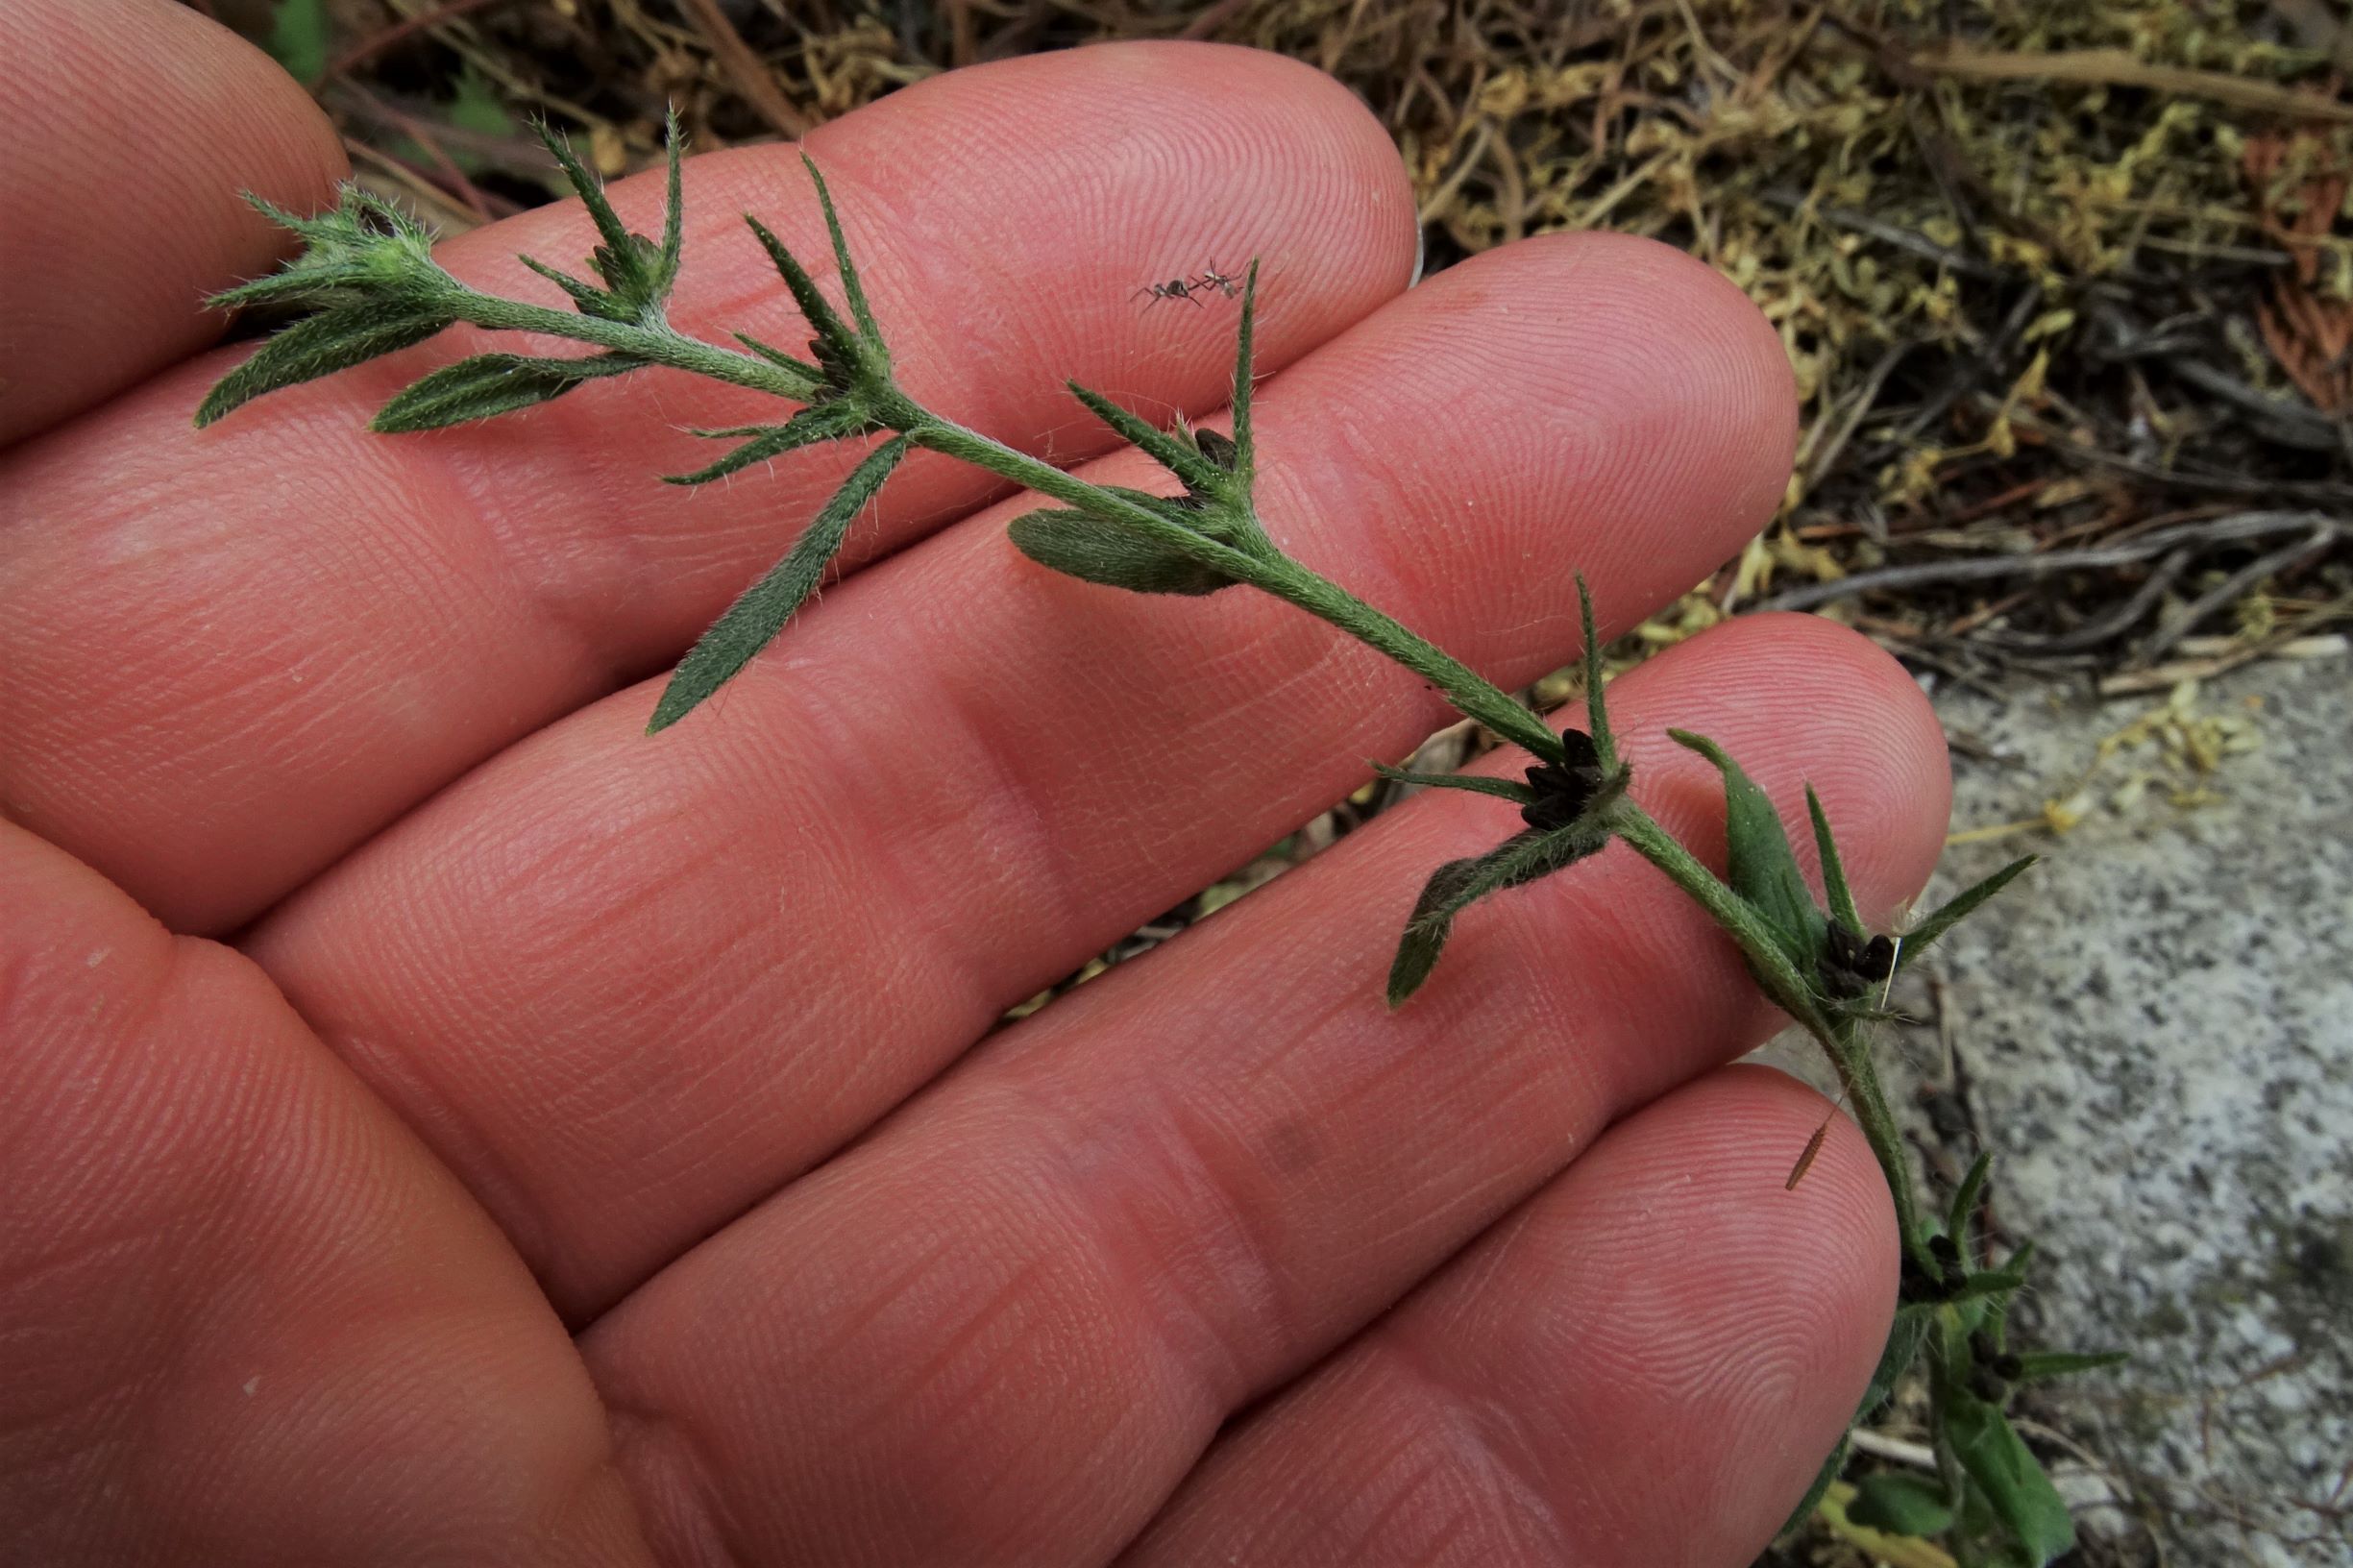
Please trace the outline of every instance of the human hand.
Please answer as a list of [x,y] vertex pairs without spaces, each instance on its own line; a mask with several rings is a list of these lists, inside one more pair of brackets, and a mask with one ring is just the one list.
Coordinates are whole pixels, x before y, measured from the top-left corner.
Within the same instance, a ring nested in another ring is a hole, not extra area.
[[[1498,806],[1418,798],[1181,939],[994,1036],[1000,1011],[1277,837],[1430,728],[1439,709],[1408,676],[1289,608],[1250,594],[1174,603],[1097,591],[1022,560],[975,474],[914,457],[851,545],[860,566],[703,712],[648,741],[658,673],[821,503],[851,454],[819,453],[691,496],[652,481],[707,455],[676,429],[767,411],[653,371],[498,425],[389,440],[361,427],[394,386],[464,350],[457,333],[408,357],[298,389],[202,433],[187,415],[235,350],[173,367],[3,458],[6,699],[0,1213],[0,1560],[35,1563],[1746,1563],[1794,1503],[1860,1395],[1894,1299],[1894,1232],[1877,1168],[1843,1121],[1796,1193],[1781,1179],[1824,1107],[1774,1074],[1717,1070],[1773,1024],[1728,943],[1652,870],[1618,852],[1467,916],[1437,979],[1395,1015],[1381,1000],[1397,923],[1434,864],[1492,845]],[[1590,234],[1511,245],[1410,290],[1412,201],[1386,139],[1339,87],[1282,59],[1196,47],[1123,47],[1007,62],[926,83],[815,134],[911,388],[994,435],[1116,480],[1144,465],[1095,452],[1059,380],[1075,375],[1147,408],[1215,409],[1230,324],[1128,303],[1140,281],[1261,255],[1262,501],[1287,546],[1509,683],[1573,652],[1577,567],[1619,627],[1698,578],[1772,513],[1795,422],[1779,344],[1728,283],[1657,246]],[[194,297],[267,266],[272,236],[229,203],[239,185],[306,209],[336,172],[332,140],[291,83],[184,11],[111,0],[0,18],[66,103],[105,92],[144,127],[0,141],[0,204],[51,214],[6,306],[67,298],[107,341],[8,364],[17,433],[185,354]],[[1689,843],[1721,844],[1720,783],[1660,733],[1670,722],[1717,736],[1778,800],[1821,789],[1866,903],[1892,904],[1924,879],[1945,821],[1942,737],[1908,679],[1863,640],[1810,619],[1759,619],[1673,649],[1612,689],[1637,794]],[[732,212],[748,207],[815,255],[815,209],[789,152],[762,147],[691,164],[681,325],[789,339],[790,308]],[[570,205],[446,246],[453,269],[527,291],[514,251],[566,260],[590,242]],[[633,222],[659,201],[642,181],[615,192]]]

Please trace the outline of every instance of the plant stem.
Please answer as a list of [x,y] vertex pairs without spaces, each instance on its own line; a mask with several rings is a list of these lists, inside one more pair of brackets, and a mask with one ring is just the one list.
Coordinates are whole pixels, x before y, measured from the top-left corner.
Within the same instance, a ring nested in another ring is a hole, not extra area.
[[563,337],[644,359],[650,364],[674,368],[796,401],[804,401],[821,388],[819,382],[781,364],[687,336],[666,327],[648,328],[461,289],[450,302],[459,318],[483,329],[525,331]]
[[[1546,761],[1561,760],[1561,743],[1543,720],[1501,689],[1400,623],[1270,548],[1261,551],[1236,548],[1184,527],[1033,457],[928,411],[894,387],[876,400],[873,417],[920,445],[968,462],[1111,523],[1125,526],[1315,615],[1420,675],[1464,714]],[[459,288],[450,303],[461,318],[480,328],[534,332],[569,338],[662,365],[799,402],[820,388],[788,367],[662,329],[615,322]],[[1242,538],[1264,538],[1255,514],[1238,517]]]
[[1931,1263],[1900,1132],[1865,1046],[1846,1020],[1834,1022],[1808,1006],[1802,1011],[1784,998],[1804,995],[1804,989],[1767,934],[1753,931],[1754,919],[1746,902],[1640,807],[1623,798],[1610,807],[1612,829],[1703,907],[1741,946],[1753,973],[1822,1045],[1848,1094],[1858,1122],[1883,1172],[1895,1205],[1902,1247],[1924,1264]]
[[921,445],[985,468],[1106,521],[1123,525],[1311,613],[1425,678],[1459,711],[1546,761],[1562,759],[1559,739],[1539,717],[1483,677],[1390,617],[1275,551],[1250,551],[1208,538],[1062,471],[908,403],[904,409],[884,409],[879,416]]

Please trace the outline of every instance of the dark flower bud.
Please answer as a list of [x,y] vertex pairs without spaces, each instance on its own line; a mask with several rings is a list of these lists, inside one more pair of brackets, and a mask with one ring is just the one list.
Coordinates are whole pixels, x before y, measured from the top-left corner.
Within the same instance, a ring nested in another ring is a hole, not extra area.
[[1832,995],[1847,999],[1861,994],[1873,985],[1884,981],[1893,970],[1895,955],[1893,942],[1882,934],[1866,939],[1834,921],[1826,929],[1825,948],[1817,970],[1825,990]]
[[1538,797],[1522,808],[1523,821],[1531,827],[1544,832],[1567,826],[1584,813],[1604,784],[1598,750],[1589,735],[1570,729],[1559,736],[1566,756],[1559,762],[1546,762],[1527,770],[1524,779]]

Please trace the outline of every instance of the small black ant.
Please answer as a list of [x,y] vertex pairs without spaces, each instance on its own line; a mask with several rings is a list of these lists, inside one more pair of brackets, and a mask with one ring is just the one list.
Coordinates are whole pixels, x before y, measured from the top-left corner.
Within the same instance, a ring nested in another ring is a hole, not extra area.
[[1207,290],[1214,289],[1229,299],[1237,297],[1242,282],[1240,278],[1223,273],[1211,264],[1192,282],[1192,288]]
[[1192,292],[1194,285],[1181,278],[1163,283],[1152,283],[1140,288],[1131,295],[1131,301],[1140,296],[1150,295],[1150,302],[1146,306],[1147,311],[1160,301],[1170,298],[1183,299],[1195,305],[1197,308],[1203,307],[1200,301],[1194,298]]

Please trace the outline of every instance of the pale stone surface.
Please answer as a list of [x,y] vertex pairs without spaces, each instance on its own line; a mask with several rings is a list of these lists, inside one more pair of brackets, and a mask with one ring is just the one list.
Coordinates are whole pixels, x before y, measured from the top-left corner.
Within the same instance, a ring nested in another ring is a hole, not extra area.
[[[2054,1348],[2130,1348],[2134,1364],[2057,1387],[2034,1409],[2108,1466],[2177,1563],[2353,1564],[2353,664],[2338,659],[2248,667],[2206,687],[2199,708],[2248,716],[2261,748],[2225,759],[2211,777],[2216,802],[2179,810],[2158,787],[2121,813],[2102,805],[2063,836],[2038,832],[1951,848],[1924,908],[2029,849],[2047,861],[1944,944],[1905,1001],[1930,1015],[1940,981],[1956,1073],[1933,1026],[1900,1032],[1892,1081],[1934,1164],[1957,1175],[1980,1129],[1997,1149],[1996,1215],[2009,1233],[2040,1243],[2039,1288],[2023,1324],[2032,1341]],[[2100,738],[2164,700],[2163,695],[2096,706],[2043,690],[2001,701],[1947,687],[1936,701],[1956,738],[1988,744],[2002,761],[1956,755],[1956,830],[2028,818],[2075,788]],[[2122,1518],[2103,1509],[2084,1533],[2118,1540]],[[2101,797],[2134,771],[2120,755],[2101,773]]]

